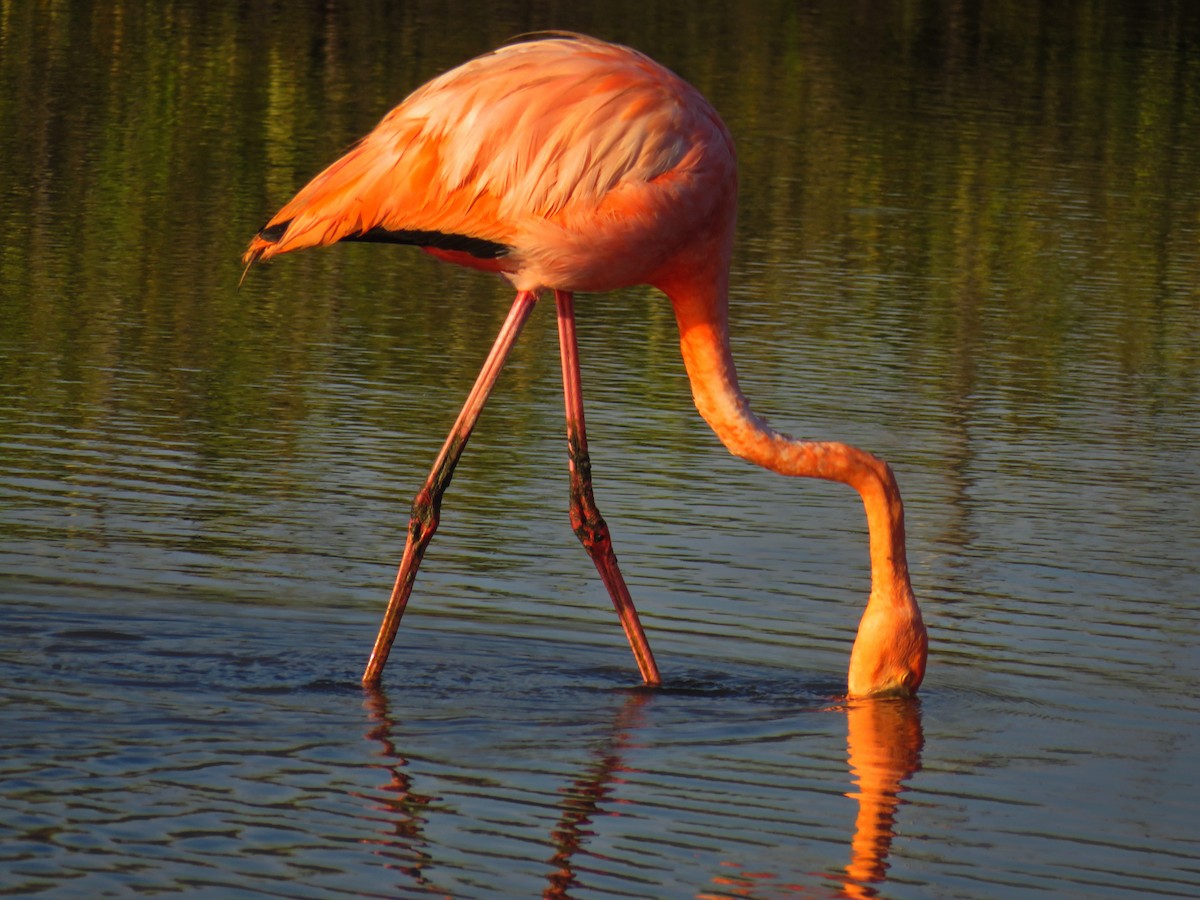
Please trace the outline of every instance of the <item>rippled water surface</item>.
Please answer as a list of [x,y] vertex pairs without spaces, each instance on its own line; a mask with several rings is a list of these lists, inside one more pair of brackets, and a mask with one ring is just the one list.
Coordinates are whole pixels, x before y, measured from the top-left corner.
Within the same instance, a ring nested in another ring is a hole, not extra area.
[[[666,3],[555,15],[543,4],[290,6],[108,3],[0,6],[0,894],[26,896],[878,897],[1197,896],[1200,487],[1200,17],[1168,4],[1083,3],[1065,13],[1033,4],[757,4],[720,12]],[[840,702],[850,644],[868,589],[865,524],[855,495],[838,485],[784,480],[729,457],[693,410],[668,302],[649,289],[577,301],[596,492],[667,684],[644,691],[602,586],[570,531],[553,313],[536,311],[458,470],[380,691],[357,684],[401,550],[409,506],[507,309],[505,285],[396,247],[342,246],[281,259],[238,286],[240,249],[271,212],[418,83],[514,34],[543,27],[575,28],[636,45],[686,75],[722,110],[740,147],[741,202],[732,305],[741,381],[757,410],[796,435],[850,440],[889,459],[906,495],[912,575],[931,635],[931,659],[920,702]]]

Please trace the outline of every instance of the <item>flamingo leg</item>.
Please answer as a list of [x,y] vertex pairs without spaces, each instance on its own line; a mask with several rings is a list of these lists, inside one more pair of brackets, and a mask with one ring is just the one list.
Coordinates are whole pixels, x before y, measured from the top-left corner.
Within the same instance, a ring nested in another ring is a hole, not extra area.
[[364,685],[373,686],[379,683],[424,553],[439,523],[441,500],[472,431],[501,371],[510,351],[536,303],[536,293],[520,290],[473,387],[423,486],[414,499],[405,548],[388,605],[362,679]]
[[629,592],[619,568],[608,527],[597,507],[593,496],[590,458],[587,444],[572,292],[555,291],[564,388],[570,477],[570,518],[573,529],[594,563],[609,593],[633,652],[643,679],[647,685],[658,686],[661,678]]

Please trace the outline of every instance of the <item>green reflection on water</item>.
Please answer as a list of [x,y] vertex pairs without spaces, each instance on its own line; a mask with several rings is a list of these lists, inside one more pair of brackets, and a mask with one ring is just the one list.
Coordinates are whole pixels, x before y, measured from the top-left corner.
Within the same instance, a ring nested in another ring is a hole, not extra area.
[[[915,392],[964,405],[983,379],[1002,396],[1017,429],[1051,429],[1058,423],[1039,399],[1088,393],[1096,367],[1117,372],[1122,399],[1165,410],[1196,398],[1198,342],[1200,71],[1195,10],[1097,2],[1052,9],[1024,3],[887,5],[765,3],[699,12],[689,5],[615,4],[554,19],[538,4],[501,4],[481,18],[475,7],[375,3],[341,7],[109,2],[0,5],[0,229],[0,375],[9,392],[0,427],[17,430],[32,411],[80,429],[100,428],[119,409],[154,410],[149,430],[217,457],[234,452],[273,460],[288,454],[298,426],[322,407],[314,392],[330,373],[332,344],[349,344],[354,378],[434,392],[438,403],[413,402],[399,422],[381,407],[377,426],[416,435],[439,431],[504,313],[504,285],[401,250],[343,247],[283,260],[236,292],[239,253],[251,232],[301,184],[425,78],[517,33],[551,25],[590,31],[643,47],[696,82],[724,113],[738,141],[743,177],[734,302],[738,342],[753,351],[743,364],[772,407],[791,405],[770,395],[771,372],[810,367],[840,391],[870,399],[874,383],[902,380]],[[583,309],[609,341],[606,365],[636,374],[635,394],[650,400],[680,392],[674,326],[663,302],[637,293]],[[519,398],[550,374],[543,321],[520,348],[507,390]],[[688,441],[698,423],[680,421],[671,435],[654,419],[644,439]],[[546,413],[515,401],[509,422]]]
[[[1025,4],[990,4],[983,13],[921,3],[870,12],[847,5],[761,5],[749,14],[690,13],[686,30],[669,28],[671,14],[611,15],[575,24],[649,48],[706,90],[736,132],[743,172],[742,235],[738,247],[739,334],[760,347],[778,323],[796,319],[814,340],[864,331],[887,342],[899,364],[951,366],[970,392],[972,372],[985,365],[1012,384],[1017,398],[1060,388],[1066,370],[1086,354],[1145,380],[1157,402],[1195,391],[1197,228],[1194,149],[1200,142],[1200,55],[1187,51],[1196,13],[1143,16],[1113,4],[1087,4],[1056,12]],[[432,14],[393,5],[245,10],[236,4],[112,4],[6,5],[2,23],[4,95],[0,100],[4,155],[4,378],[40,409],[101,409],[115,366],[138,366],[147,389],[220,426],[233,408],[286,421],[304,413],[301,375],[320,363],[317,348],[350,322],[376,335],[380,318],[401,311],[404,334],[436,334],[446,353],[478,347],[499,317],[497,284],[436,269],[407,253],[325,253],[288,261],[235,294],[236,255],[255,225],[421,79],[516,32],[543,25],[535,6],[505,5],[486,23],[433,33]],[[657,317],[652,353],[674,354],[670,322]],[[270,373],[295,373],[264,393]],[[925,288],[895,292],[899,276]]]
[[[146,741],[163,743],[161,672],[219,683],[217,706],[260,677],[229,674],[244,657],[304,686],[313,672],[354,679],[361,612],[380,605],[404,531],[404,505],[430,462],[509,304],[505,284],[396,248],[344,246],[284,258],[236,288],[247,238],[302,184],[423,80],[524,30],[571,27],[639,46],[694,81],[727,117],[741,153],[741,214],[734,278],[735,350],[752,403],[783,429],[861,441],[894,461],[906,493],[914,578],[935,640],[926,700],[933,752],[901,815],[890,893],[991,889],[1006,870],[1043,889],[1176,890],[1195,879],[1187,845],[1193,716],[1200,337],[1200,5],[1138,2],[1022,3],[606,3],[557,15],[554,3],[452,3],[0,2],[0,593],[23,599],[49,583],[57,603],[11,635],[22,674],[47,640],[73,662],[46,683],[76,698],[24,701],[47,711],[129,706],[129,683],[107,681],[133,658],[139,684],[153,687]],[[725,457],[689,405],[670,308],[653,290],[578,302],[598,489],[656,648],[680,673],[698,659],[720,688],[711,698],[663,697],[676,719],[650,728],[636,791],[652,820],[624,814],[619,821],[677,823],[715,783],[705,765],[695,788],[665,774],[716,758],[720,806],[643,845],[683,873],[696,866],[696,835],[765,848],[750,860],[801,874],[845,865],[838,822],[810,808],[848,788],[843,765],[791,730],[779,740],[776,697],[837,684],[866,584],[860,507],[837,486],[783,484]],[[419,790],[456,784],[502,694],[539,705],[591,641],[597,666],[629,664],[598,584],[567,530],[553,318],[540,310],[524,334],[462,467],[427,571],[422,616],[456,616],[418,657],[429,662],[412,758],[425,760]],[[189,595],[247,601],[229,639],[187,611],[166,643],[205,649],[172,656],[108,646],[107,631],[157,629],[140,601]],[[93,744],[39,714],[21,729],[41,750],[9,753],[25,784],[62,739],[68,780],[80,770],[78,748],[119,746],[106,715]],[[338,628],[251,634],[265,607],[308,605]],[[106,599],[93,649],[82,655],[57,639],[95,587]],[[279,694],[236,696],[253,711],[262,696],[311,743],[312,686]],[[490,758],[480,771],[530,815],[568,779],[524,797],[509,790],[536,780]],[[94,791],[69,788],[53,797],[84,800],[87,864],[106,865]],[[568,686],[568,720],[588,721],[598,679],[587,671]],[[436,667],[468,646],[469,709],[446,697],[461,682]],[[441,834],[431,841],[451,878],[466,855]],[[744,693],[763,702],[749,719],[724,714]],[[197,696],[188,682],[175,712],[192,724]],[[109,864],[139,875],[123,839]],[[762,685],[763,663],[787,665],[787,679]],[[727,692],[730,659],[756,662]],[[511,642],[526,627],[543,627],[555,640]],[[168,770],[156,759],[147,784],[158,791]],[[237,852],[256,846],[235,822]],[[466,733],[441,718],[463,708]]]

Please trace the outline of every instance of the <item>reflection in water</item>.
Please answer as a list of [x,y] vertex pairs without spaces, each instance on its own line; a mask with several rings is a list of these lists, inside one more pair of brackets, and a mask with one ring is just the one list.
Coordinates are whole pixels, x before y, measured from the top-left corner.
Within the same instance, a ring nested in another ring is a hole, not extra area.
[[389,761],[383,765],[389,774],[389,781],[380,787],[387,799],[380,804],[378,797],[365,798],[377,803],[383,820],[391,827],[387,836],[367,840],[397,851],[407,862],[387,862],[384,867],[397,869],[418,885],[433,893],[450,894],[440,889],[428,879],[426,869],[432,867],[432,856],[422,832],[429,806],[438,798],[413,790],[411,777],[406,770],[409,761],[397,749],[392,736],[395,729],[395,723],[390,714],[386,695],[380,690],[366,688],[364,704],[374,725],[364,736],[382,745],[382,755]]
[[[581,775],[559,791],[562,797],[558,822],[551,832],[549,841],[555,850],[549,861],[552,866],[543,896],[552,900],[566,900],[578,882],[575,869],[577,856],[592,833],[588,826],[598,817],[605,814],[604,807],[624,771],[628,771],[623,754],[631,745],[630,734],[638,727],[640,712],[653,695],[639,690],[628,693],[625,701],[616,708],[605,738],[593,749]],[[411,776],[406,770],[409,762],[396,745],[397,724],[390,713],[385,691],[367,687],[365,705],[373,724],[365,736],[381,745],[389,780],[380,788],[392,797],[379,807],[389,827],[386,835],[374,841],[410,861],[406,865],[387,864],[411,878],[414,884],[430,892],[451,896],[453,892],[439,887],[431,881],[428,872],[435,865],[422,830],[437,798],[414,790]]]
[[859,804],[845,886],[846,895],[854,898],[877,896],[877,891],[871,886],[885,881],[888,855],[892,844],[902,782],[920,769],[923,738],[919,700],[889,699],[854,702],[847,709],[848,726],[847,749],[852,778],[858,784],[858,793],[850,794]]
[[[846,794],[859,803],[850,850],[851,860],[838,880],[842,885],[839,897],[868,898],[879,896],[878,886],[886,880],[887,859],[894,837],[902,783],[920,769],[923,738],[919,701],[914,698],[889,698],[855,701],[845,708],[848,728],[847,749],[851,777],[858,786],[858,792]],[[729,872],[712,880],[721,890],[699,893],[701,900],[719,900],[732,897],[749,898],[787,894],[811,896],[811,886],[800,883],[783,882],[773,872],[751,872],[736,862],[725,862]]]
[[[1090,0],[1086,4],[972,3],[782,3],[528,4],[320,3],[0,3],[0,842],[0,894],[370,895],[532,896],[546,890],[566,789],[597,767],[616,703],[625,657],[566,522],[553,316],[534,317],[454,485],[456,518],[425,588],[443,598],[412,623],[412,679],[366,729],[355,669],[396,541],[398,510],[436,452],[441,410],[462,399],[509,300],[501,286],[409,254],[354,248],[299,260],[235,292],[242,231],[430,75],[521,32],[555,26],[601,34],[650,52],[699,85],[736,133],[741,183],[735,335],[745,389],[780,428],[860,442],[891,458],[908,486],[914,567],[937,639],[937,671],[920,708],[922,772],[906,783],[904,757],[860,765],[859,708],[850,711],[852,775],[840,717],[813,712],[808,691],[755,690],[778,671],[844,672],[847,608],[864,596],[845,574],[860,567],[861,514],[815,484],[791,490],[735,464],[696,423],[668,304],[648,292],[578,304],[590,415],[623,554],[658,651],[680,667],[746,662],[735,691],[652,695],[631,742],[610,739],[625,764],[567,849],[577,896],[789,895],[879,892],[895,898],[1021,896],[1200,896],[1195,847],[1200,686],[1200,487],[1200,4]],[[466,647],[482,663],[459,694],[437,663]],[[549,638],[566,630],[592,655],[582,671]],[[829,530],[796,516],[816,493]]]
[[616,711],[608,739],[591,752],[592,760],[583,774],[562,790],[561,817],[551,836],[555,851],[551,861],[555,869],[549,875],[549,885],[542,895],[549,900],[563,900],[570,896],[569,891],[577,882],[573,860],[591,833],[588,827],[597,816],[603,814],[603,804],[609,797],[622,772],[627,770],[622,753],[631,745],[630,732],[637,728],[641,710],[653,694],[646,691],[632,691]]
[[[859,700],[835,711],[847,714],[847,748],[850,776],[859,789],[847,795],[859,803],[845,874],[833,877],[840,885],[839,897],[875,898],[886,876],[903,782],[920,770],[923,735],[919,701],[912,699]],[[580,855],[596,860],[587,847],[597,818],[615,815],[605,807],[619,802],[613,795],[624,774],[635,770],[626,757],[637,749],[636,732],[650,728],[643,719],[656,693],[638,690],[629,693],[615,709],[603,738],[592,747],[578,777],[559,789],[559,816],[547,839],[553,850],[543,898],[567,900],[573,891],[587,888],[578,879]],[[379,807],[387,824],[386,834],[372,840],[392,855],[405,859],[405,864],[387,863],[411,879],[411,884],[431,893],[450,895],[454,892],[438,886],[429,878],[434,862],[423,830],[438,798],[415,790],[407,759],[397,744],[398,722],[391,716],[385,692],[368,689],[365,706],[373,723],[365,736],[381,746],[389,779],[381,788],[390,798]],[[696,894],[701,898],[721,898],[812,893],[811,880],[790,872],[765,872],[726,858],[720,865],[727,871],[711,880],[714,887]]]

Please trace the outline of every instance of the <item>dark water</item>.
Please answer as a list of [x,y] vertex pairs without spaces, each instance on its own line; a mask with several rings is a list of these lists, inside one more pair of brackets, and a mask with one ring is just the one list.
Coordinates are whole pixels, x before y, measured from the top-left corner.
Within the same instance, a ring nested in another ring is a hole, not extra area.
[[[9,895],[728,897],[1196,896],[1200,891],[1197,833],[1200,671],[1200,16],[1186,4],[756,4],[717,12],[682,4],[609,4],[586,13],[544,4],[112,4],[0,4],[0,892]],[[580,333],[597,492],[668,686],[644,692],[601,585],[570,532],[553,315],[535,314],[460,467],[379,694],[357,686],[403,539],[408,507],[508,306],[504,284],[395,248],[345,246],[283,259],[236,287],[245,240],[295,189],[421,81],[520,32],[548,27],[578,29],[639,46],[694,81],[722,111],[738,141],[743,192],[734,280],[735,351],[753,404],[785,431],[858,442],[891,460],[907,497],[913,578],[932,635],[929,671],[919,704],[838,702],[850,643],[867,590],[865,531],[857,499],[835,485],[784,481],[729,458],[692,409],[668,303],[650,290],[580,299]]]

